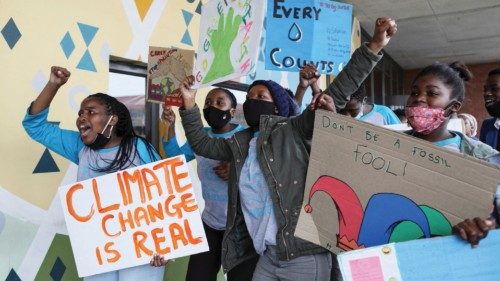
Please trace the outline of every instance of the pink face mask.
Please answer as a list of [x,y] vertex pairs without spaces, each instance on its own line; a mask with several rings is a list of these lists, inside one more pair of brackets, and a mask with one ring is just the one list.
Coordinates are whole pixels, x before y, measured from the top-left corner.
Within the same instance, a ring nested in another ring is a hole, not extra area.
[[405,107],[405,113],[408,120],[409,125],[417,132],[425,135],[429,134],[441,125],[446,119],[445,114],[445,110],[441,108],[432,108],[420,106],[413,106],[411,107]]

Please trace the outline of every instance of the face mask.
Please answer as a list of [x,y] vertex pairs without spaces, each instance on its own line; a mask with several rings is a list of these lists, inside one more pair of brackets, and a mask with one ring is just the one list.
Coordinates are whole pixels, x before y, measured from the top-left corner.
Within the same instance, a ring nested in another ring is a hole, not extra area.
[[420,106],[413,107],[405,107],[405,113],[407,117],[409,125],[417,132],[425,135],[429,134],[441,125],[446,119],[445,114],[445,110],[441,108],[432,108]]
[[486,109],[490,116],[498,118],[500,117],[500,101],[496,101],[496,102],[486,107]]
[[203,108],[204,117],[210,127],[214,129],[219,129],[225,126],[231,119],[231,117],[230,110],[224,111],[219,109],[211,106],[204,109]]
[[104,147],[109,142],[111,138],[111,134],[114,126],[112,125],[110,129],[110,131],[108,137],[105,137],[103,134],[106,129],[111,121],[113,116],[110,117],[110,118],[103,129],[101,133],[97,133],[96,137],[94,140],[88,147],[92,149],[99,149]]
[[265,101],[253,99],[247,99],[243,105],[244,116],[247,123],[251,128],[255,129],[259,129],[260,117],[262,115],[272,115],[274,112],[274,103],[272,102]]

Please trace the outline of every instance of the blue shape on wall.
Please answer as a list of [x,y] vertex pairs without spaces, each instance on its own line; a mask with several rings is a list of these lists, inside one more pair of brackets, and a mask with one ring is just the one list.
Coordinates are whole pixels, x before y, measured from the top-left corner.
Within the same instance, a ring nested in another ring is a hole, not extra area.
[[96,69],[94,63],[90,54],[88,50],[86,50],[79,62],[77,66],[78,70],[79,69],[96,72]]
[[15,269],[11,269],[11,270],[8,275],[6,279],[4,280],[7,281],[21,281],[20,277],[17,274],[14,270]]
[[201,9],[202,5],[201,0],[200,0],[196,9],[195,12],[201,15]]
[[12,18],[10,18],[6,25],[3,28],[1,32],[10,49],[14,49],[13,48],[21,37],[21,34],[17,26]]
[[55,161],[50,153],[51,152],[47,149],[46,148],[43,154],[33,172],[33,174],[39,173],[58,172],[60,171]]
[[65,36],[63,38],[60,43],[60,45],[67,59],[71,55],[75,48],[75,45],[69,32],[66,32]]
[[66,269],[66,267],[62,261],[58,256],[54,264],[50,273],[50,275],[54,281],[60,281]]
[[77,23],[83,38],[87,46],[89,46],[94,37],[98,30],[98,28],[93,26],[81,23]]
[[186,26],[189,25],[190,21],[192,20],[193,14],[187,11],[183,10],[182,11],[182,12]]
[[186,30],[181,40],[182,43],[192,46],[192,42],[190,37],[189,32],[190,31]]

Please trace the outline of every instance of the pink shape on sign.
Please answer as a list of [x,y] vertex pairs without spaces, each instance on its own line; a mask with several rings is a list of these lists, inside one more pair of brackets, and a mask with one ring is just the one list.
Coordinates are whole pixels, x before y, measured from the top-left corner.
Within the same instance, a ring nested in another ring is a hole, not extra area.
[[377,255],[372,257],[364,258],[349,261],[351,272],[351,276],[353,281],[384,281],[382,269],[380,259]]

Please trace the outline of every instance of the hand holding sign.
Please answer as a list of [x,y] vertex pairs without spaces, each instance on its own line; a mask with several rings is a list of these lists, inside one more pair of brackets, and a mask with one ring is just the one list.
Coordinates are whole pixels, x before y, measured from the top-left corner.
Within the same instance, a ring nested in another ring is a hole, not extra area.
[[228,181],[230,172],[230,162],[225,161],[221,161],[218,166],[214,168],[214,170],[215,174],[225,181]]
[[52,66],[50,75],[49,82],[50,83],[58,87],[62,86],[63,85],[67,82],[71,74],[66,68],[56,66]]
[[480,240],[486,237],[489,230],[495,229],[496,224],[494,220],[488,219],[484,219],[477,217],[473,219],[467,219],[459,223],[453,227],[453,233],[459,236],[464,240],[469,242],[473,248],[478,246]]
[[189,109],[193,108],[195,104],[196,90],[195,90],[191,88],[193,85],[195,80],[194,76],[190,75],[185,78],[181,83],[179,87],[179,89],[181,93],[182,98],[184,102],[185,109],[189,110]]
[[367,45],[373,53],[378,54],[388,43],[392,37],[397,31],[397,26],[396,21],[390,18],[385,17],[381,18],[378,18],[376,21],[374,33],[371,42]]
[[233,18],[234,14],[234,10],[231,6],[225,19],[224,18],[224,14],[221,14],[219,18],[218,29],[213,31],[210,37],[210,45],[214,53],[214,60],[207,74],[203,79],[203,83],[207,83],[219,77],[232,73],[234,69],[231,63],[230,56],[230,48],[238,33],[239,26],[242,22],[242,18],[239,14]]
[[313,98],[309,107],[312,110],[321,109],[329,111],[336,113],[335,105],[334,101],[332,97],[322,92],[320,93],[315,95]]

